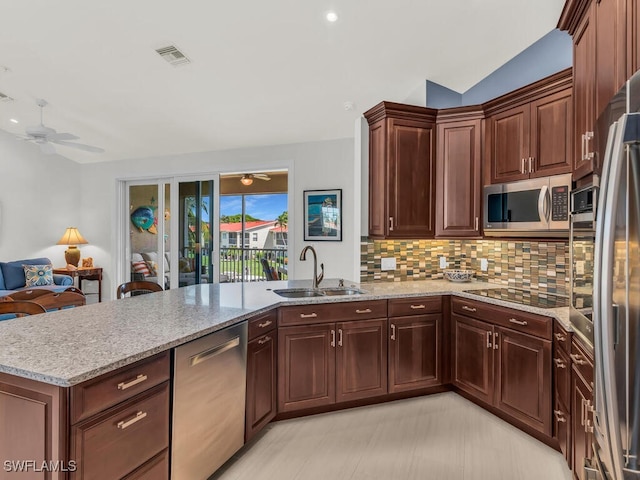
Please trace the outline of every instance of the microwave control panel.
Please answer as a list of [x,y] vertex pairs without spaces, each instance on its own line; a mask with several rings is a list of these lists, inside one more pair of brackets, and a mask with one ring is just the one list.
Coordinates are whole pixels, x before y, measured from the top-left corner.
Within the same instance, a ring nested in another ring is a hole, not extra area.
[[552,213],[551,217],[552,221],[568,221],[569,199],[569,190],[568,186],[551,187],[551,193]]

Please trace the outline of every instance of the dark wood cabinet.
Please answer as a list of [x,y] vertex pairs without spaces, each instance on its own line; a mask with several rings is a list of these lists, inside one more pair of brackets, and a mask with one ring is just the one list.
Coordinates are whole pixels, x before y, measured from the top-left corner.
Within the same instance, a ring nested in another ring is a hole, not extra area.
[[482,119],[485,114],[475,106],[472,110],[467,108],[443,110],[438,112],[437,138],[436,187],[436,237],[480,237],[480,226],[482,185],[481,173],[482,157]]
[[442,307],[442,297],[420,297],[412,299],[394,299],[389,301],[389,355],[388,359],[389,381],[389,393],[394,393],[436,386],[442,384],[443,366],[442,341],[443,328]]
[[452,372],[452,381],[455,386],[488,404],[493,404],[494,390],[493,326],[485,322],[453,313],[452,318],[453,327]]
[[258,317],[249,321],[249,339],[247,349],[247,375],[246,398],[245,440],[247,442],[274,418],[277,412],[276,394],[277,390],[277,348],[276,315],[275,311]]
[[[498,409],[512,418],[547,436],[552,436],[552,377],[551,364],[552,342],[551,319],[506,308],[454,297],[452,301],[453,347],[453,363],[452,368],[453,384],[477,399]],[[511,325],[515,328],[504,328]]]
[[571,454],[572,448],[571,443],[572,419],[571,402],[572,396],[571,373],[572,370],[570,357],[571,343],[571,333],[566,330],[556,321],[554,325],[553,350],[553,377],[554,399],[554,423],[553,436],[557,441],[561,451],[565,457],[567,463],[571,468]]
[[572,398],[571,403],[572,420],[571,425],[572,449],[572,471],[579,480],[586,480],[584,469],[585,462],[589,462],[592,457],[593,425],[593,358],[587,350],[580,346],[574,337],[572,344],[571,358],[572,362],[571,385]]
[[573,118],[571,80],[571,69],[567,69],[487,103],[487,149],[491,167],[489,178],[491,184],[566,173],[571,173],[573,164],[571,133],[573,129]]
[[335,404],[335,324],[315,324],[309,325],[278,328],[278,412],[284,412],[306,408]]
[[[278,345],[278,412],[285,412],[329,405],[336,403],[387,394],[387,300],[367,302],[348,302],[341,304],[306,305],[281,308],[279,314]],[[348,320],[362,316],[362,320]],[[330,322],[331,318],[342,321]]]
[[494,331],[494,347],[498,357],[496,361],[496,396],[494,404],[504,412],[543,433],[551,437],[552,433],[551,412],[552,381],[551,372],[551,341],[520,333],[509,329],[496,327]]
[[363,114],[369,123],[369,235],[373,238],[433,238],[435,230],[435,127],[436,111],[428,108],[386,102],[382,102]]
[[336,324],[336,402],[342,402],[387,394],[387,319],[375,319],[370,320],[342,322]]

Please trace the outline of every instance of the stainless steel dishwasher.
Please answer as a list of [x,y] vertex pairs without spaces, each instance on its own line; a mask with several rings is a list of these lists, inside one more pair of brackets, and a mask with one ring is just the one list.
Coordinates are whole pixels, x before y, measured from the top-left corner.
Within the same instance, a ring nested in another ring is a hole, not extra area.
[[195,480],[206,479],[244,445],[244,432],[246,377],[247,322],[238,325],[219,331],[176,348],[174,358],[173,408],[172,431],[171,480]]

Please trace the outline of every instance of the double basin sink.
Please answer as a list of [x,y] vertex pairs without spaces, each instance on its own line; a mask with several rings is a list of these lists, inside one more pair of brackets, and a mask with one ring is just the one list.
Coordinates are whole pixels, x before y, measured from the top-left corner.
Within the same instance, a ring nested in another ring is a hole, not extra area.
[[273,292],[283,297],[290,298],[322,297],[325,296],[347,296],[360,295],[366,293],[363,291],[355,288],[347,287],[326,287],[324,288],[300,288],[278,289],[273,290]]

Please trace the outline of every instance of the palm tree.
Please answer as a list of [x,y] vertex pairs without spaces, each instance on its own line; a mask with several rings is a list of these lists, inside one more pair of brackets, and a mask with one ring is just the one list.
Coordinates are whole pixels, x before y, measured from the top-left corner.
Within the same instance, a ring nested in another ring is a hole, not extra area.
[[286,246],[287,244],[286,237],[284,237],[283,233],[283,229],[287,227],[288,223],[288,212],[284,211],[282,214],[277,217],[275,222],[275,226],[280,228],[281,237],[282,237],[284,245]]

